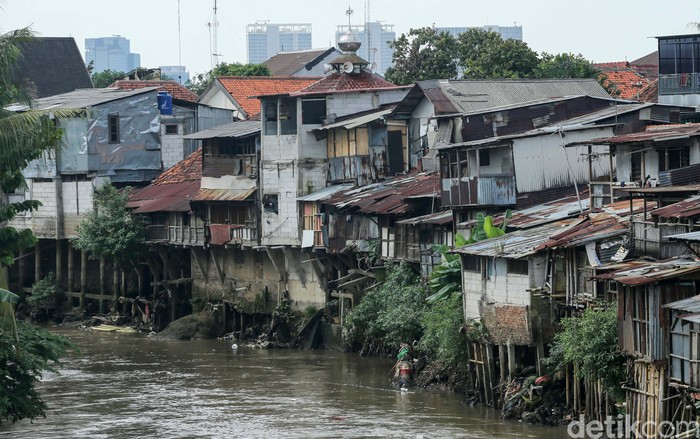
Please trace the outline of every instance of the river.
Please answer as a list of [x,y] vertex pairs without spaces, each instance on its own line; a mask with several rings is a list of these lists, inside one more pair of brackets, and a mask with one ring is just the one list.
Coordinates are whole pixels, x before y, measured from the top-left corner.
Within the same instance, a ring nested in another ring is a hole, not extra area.
[[90,332],[68,329],[51,329],[70,338],[80,350],[66,357],[60,375],[46,374],[39,388],[49,407],[47,418],[4,425],[0,429],[0,437],[23,438],[306,438],[348,437],[467,438],[525,438],[548,439],[565,437],[566,429],[529,426],[516,422],[499,420],[497,411],[482,407],[473,408],[462,404],[459,396],[447,392],[417,390],[406,393],[396,391],[388,384],[388,372],[393,364],[390,360],[361,358],[356,354],[327,351],[263,350],[242,347],[232,351],[230,341],[205,340],[191,341],[160,341],[137,335]]

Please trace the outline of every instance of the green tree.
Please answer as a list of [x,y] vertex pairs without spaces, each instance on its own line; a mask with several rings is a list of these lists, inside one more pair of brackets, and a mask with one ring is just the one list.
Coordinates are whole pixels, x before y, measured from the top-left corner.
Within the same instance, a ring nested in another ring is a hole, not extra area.
[[252,64],[230,63],[222,62],[209,72],[197,74],[184,85],[199,95],[210,85],[214,78],[225,76],[270,76],[270,72],[267,66],[263,64]]
[[532,77],[539,61],[536,53],[524,42],[512,39],[504,39],[496,32],[477,29],[471,29],[466,32],[460,34],[457,39],[457,51],[459,58],[459,64],[463,71],[463,77],[470,79],[499,78],[527,78]]
[[575,55],[572,53],[551,54],[544,52],[540,56],[539,63],[536,70],[536,76],[540,78],[595,78],[599,72],[590,61],[584,58],[581,54]]
[[[7,267],[14,263],[15,256],[20,249],[35,245],[36,239],[30,230],[18,230],[6,224],[19,213],[35,210],[40,204],[32,199],[9,204],[4,195],[26,186],[21,170],[34,160],[59,146],[62,132],[54,122],[55,118],[75,116],[76,112],[67,110],[37,111],[30,109],[32,94],[20,84],[12,83],[11,73],[17,60],[21,56],[20,43],[34,38],[27,28],[0,35],[0,377],[0,424],[4,421],[15,421],[26,418],[33,419],[44,415],[45,405],[34,387],[44,371],[50,371],[70,344],[66,339],[28,325],[17,325],[13,307],[20,297],[8,291]],[[23,111],[10,111],[6,109],[12,104]]]
[[550,354],[543,363],[552,372],[563,371],[567,365],[578,365],[581,376],[588,380],[596,380],[601,379],[607,391],[618,398],[621,396],[619,384],[625,377],[624,357],[618,352],[617,327],[617,307],[609,304],[605,310],[586,309],[581,317],[569,317],[561,320],[561,330],[556,334],[550,350]]
[[360,302],[350,311],[344,324],[346,335],[346,341],[359,344],[378,354],[398,349],[401,342],[412,342],[420,339],[422,332],[422,316],[426,309],[425,298],[427,294],[426,286],[412,269],[404,264],[388,264],[386,270],[386,277],[380,285],[367,292]]
[[467,346],[467,332],[463,331],[464,321],[463,299],[461,294],[456,294],[431,305],[422,316],[421,322],[423,333],[418,345],[420,351],[428,354],[433,360],[441,363],[445,368],[466,368],[468,355]]
[[98,73],[94,73],[92,76],[93,87],[98,88],[105,88],[112,84],[116,81],[126,76],[126,73],[119,71],[114,71],[109,69]]
[[130,192],[129,188],[119,190],[109,184],[104,184],[93,193],[93,200],[94,208],[87,213],[77,228],[77,237],[72,242],[75,248],[82,251],[86,251],[91,258],[109,257],[113,259],[119,267],[123,269],[133,262],[144,249],[145,233],[145,225],[139,216],[131,215],[126,207]]
[[457,74],[457,61],[456,42],[453,36],[446,32],[438,32],[430,27],[416,29],[410,29],[408,35],[404,34],[390,44],[394,50],[393,61],[394,65],[385,71],[385,76],[388,81],[398,85],[407,85],[416,81],[432,79],[444,79],[455,78]]

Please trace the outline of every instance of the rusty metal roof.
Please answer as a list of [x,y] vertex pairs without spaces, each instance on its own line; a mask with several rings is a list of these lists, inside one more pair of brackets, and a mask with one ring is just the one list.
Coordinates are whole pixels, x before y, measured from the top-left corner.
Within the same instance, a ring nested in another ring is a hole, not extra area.
[[338,192],[348,190],[353,188],[353,184],[342,184],[340,185],[335,185],[327,187],[303,196],[297,197],[297,201],[323,201],[329,198],[334,194]]
[[646,187],[620,187],[619,190],[632,193],[649,194],[679,193],[700,193],[700,184],[696,185],[672,186]]
[[153,184],[132,193],[126,207],[135,209],[133,213],[174,212],[190,212],[189,198],[199,191],[200,184],[199,180],[168,184],[158,185]]
[[453,220],[452,211],[448,210],[446,211],[438,212],[408,219],[402,220],[395,222],[398,224],[412,225],[413,226],[420,224],[425,224],[444,225],[452,223]]
[[523,230],[517,230],[499,237],[481,241],[454,249],[454,253],[491,257],[499,257],[516,259],[528,256],[537,252],[539,247],[547,241],[552,236],[554,236],[580,223],[581,220],[573,218],[567,218],[547,224],[532,228]]
[[695,295],[697,296],[690,297],[666,304],[662,305],[663,308],[667,308],[672,309],[683,311],[689,313],[700,313],[700,295]]
[[249,180],[252,184],[252,186],[245,187],[244,184],[237,188],[221,189],[200,188],[198,192],[192,198],[192,202],[203,201],[243,201],[253,194],[257,190],[255,180]]
[[684,258],[673,258],[661,261],[632,261],[610,266],[614,271],[596,276],[594,278],[603,279],[612,279],[625,285],[634,286],[647,284],[695,273],[700,271],[700,261]]
[[542,250],[548,248],[569,248],[579,246],[590,242],[594,242],[621,235],[627,233],[629,226],[629,222],[619,217],[603,212],[589,214],[578,223],[557,234],[553,235],[536,250]]
[[403,214],[411,211],[410,199],[431,197],[438,198],[440,194],[439,173],[421,173],[399,178],[386,182],[372,184],[357,188],[339,192],[333,195],[325,204],[331,205],[340,210],[347,211],[355,211],[370,214]]
[[688,199],[672,204],[653,210],[650,214],[657,217],[669,219],[682,219],[694,217],[700,215],[700,197],[694,197],[689,199]]
[[647,129],[646,131],[620,135],[604,138],[591,139],[584,142],[574,142],[566,146],[584,143],[587,144],[598,144],[602,145],[632,143],[657,142],[661,142],[679,139],[687,139],[693,137],[700,137],[700,124],[692,123],[693,124],[676,125],[664,127],[663,125],[659,128]]

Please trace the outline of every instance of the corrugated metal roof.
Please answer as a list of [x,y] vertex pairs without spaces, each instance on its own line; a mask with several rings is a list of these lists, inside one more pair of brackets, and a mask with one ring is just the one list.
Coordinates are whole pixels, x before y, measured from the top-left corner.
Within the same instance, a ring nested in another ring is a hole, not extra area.
[[467,254],[479,256],[512,258],[515,259],[524,257],[536,253],[537,249],[552,236],[561,232],[579,223],[582,220],[569,218],[526,230],[518,230],[504,235],[500,237],[489,239],[454,249],[455,253]]
[[300,197],[297,197],[297,201],[322,201],[327,199],[334,194],[340,191],[349,190],[354,186],[351,184],[342,184],[338,185],[330,186]]
[[653,187],[625,187],[615,188],[625,192],[647,194],[679,193],[700,193],[700,185],[687,185],[685,186],[675,186]]
[[[38,99],[32,102],[32,109],[47,110],[56,108],[73,109],[82,109],[105,103],[146,93],[156,91],[160,87],[146,87],[141,89],[131,90],[125,90],[110,88],[82,89],[75,90],[71,92],[61,94]],[[28,106],[12,106],[11,111],[26,111]],[[154,99],[154,105],[156,104]]]
[[689,199],[688,199],[653,210],[651,213],[652,216],[669,219],[684,219],[700,215],[700,197],[694,197]]
[[448,211],[438,212],[408,219],[402,220],[395,222],[398,224],[412,225],[413,226],[420,224],[425,224],[444,225],[452,223],[453,220],[452,211]]
[[692,232],[667,236],[668,239],[674,241],[687,241],[700,242],[700,231],[696,232]]
[[347,129],[351,129],[371,122],[391,113],[393,110],[394,106],[389,107],[391,108],[374,111],[368,114],[364,114],[355,117],[351,117],[341,121],[326,125],[313,131],[322,131],[341,127]]
[[683,311],[689,313],[700,313],[700,295],[696,295],[688,298],[683,299],[663,305],[661,306],[664,308],[668,308]]
[[655,142],[660,142],[678,139],[682,139],[700,136],[700,124],[693,124],[675,125],[671,127],[667,127],[651,129],[641,132],[619,135],[611,137],[592,139],[585,142],[587,144],[617,144],[632,143]]
[[422,173],[399,178],[387,182],[377,183],[336,193],[326,203],[340,210],[353,210],[364,213],[373,214],[404,214],[412,208],[409,200],[413,197],[440,197],[439,173]]
[[683,258],[674,258],[662,261],[632,261],[620,264],[615,264],[612,272],[599,275],[594,277],[601,279],[611,279],[626,285],[634,286],[652,283],[694,273],[700,271],[700,261]]
[[189,199],[196,194],[200,186],[200,180],[176,183],[159,185],[153,184],[132,193],[127,204],[127,208],[135,208],[134,213],[173,212],[190,212]]
[[599,213],[591,213],[579,223],[563,231],[552,236],[537,249],[538,250],[549,248],[568,248],[580,246],[587,243],[600,241],[627,233],[629,226],[629,222],[620,218],[604,212]]
[[441,80],[433,82],[427,82],[419,81],[419,85],[431,88],[437,85],[455,108],[462,113],[469,113],[485,109],[542,99],[568,96],[581,95],[610,99],[610,95],[605,90],[595,79],[546,79],[542,80],[526,79],[466,80]]
[[200,188],[196,195],[192,197],[192,201],[242,201],[246,199],[256,191],[255,187],[247,189],[208,189]]
[[246,137],[260,133],[261,129],[261,121],[257,120],[247,120],[245,121],[239,121],[217,126],[191,134],[183,136],[183,139],[188,139],[197,140],[217,138],[239,138]]
[[273,56],[263,63],[269,69],[271,76],[292,76],[297,72],[303,69],[310,70],[325,58],[334,53],[339,56],[341,52],[333,47],[326,49],[321,49],[286,52],[279,53]]

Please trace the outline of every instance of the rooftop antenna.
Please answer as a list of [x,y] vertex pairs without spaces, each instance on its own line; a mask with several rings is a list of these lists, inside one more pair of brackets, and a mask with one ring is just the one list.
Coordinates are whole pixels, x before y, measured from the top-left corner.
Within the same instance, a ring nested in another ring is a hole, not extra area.
[[370,13],[370,6],[371,8],[370,0],[366,0],[365,7],[366,8],[365,13],[365,23],[366,47],[368,55],[370,62],[374,61],[373,57],[375,49],[372,48],[371,41],[371,36]]
[[181,54],[181,24],[180,17],[181,19],[180,10],[180,0],[178,0],[178,63],[180,67],[179,69],[178,80],[179,84],[182,85],[182,70],[181,65],[182,67]]
[[349,6],[345,13],[348,17],[348,31],[352,30],[351,29],[350,27],[351,25],[351,16],[354,12],[350,5]]
[[210,33],[210,41],[211,55],[212,69],[218,65],[218,59],[220,55],[218,52],[218,41],[217,30],[218,26],[217,15],[217,0],[214,0],[213,13],[213,20],[206,25],[209,27]]

